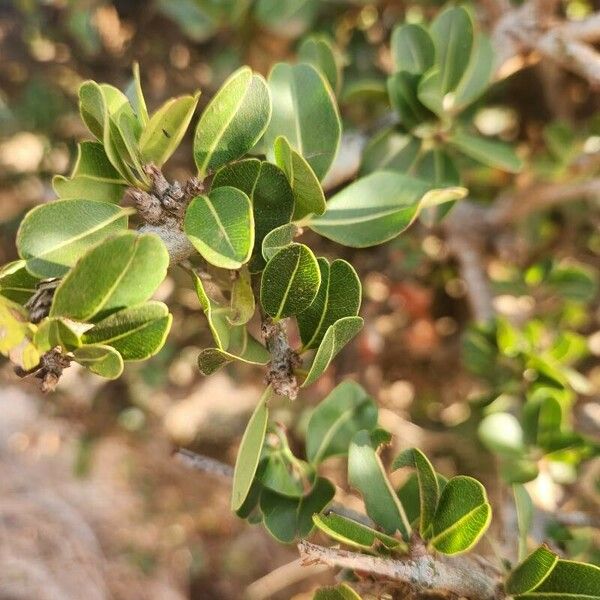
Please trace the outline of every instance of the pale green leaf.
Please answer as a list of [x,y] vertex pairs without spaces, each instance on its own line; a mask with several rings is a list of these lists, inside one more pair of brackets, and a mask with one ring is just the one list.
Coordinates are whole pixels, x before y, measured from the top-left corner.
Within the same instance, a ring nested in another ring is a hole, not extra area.
[[497,140],[487,139],[477,135],[468,133],[463,130],[457,129],[448,139],[449,143],[466,155],[486,165],[513,173],[520,171],[522,167],[522,162],[515,152],[512,146],[506,143]]
[[82,345],[80,334],[75,331],[66,320],[59,318],[49,317],[42,320],[39,324],[34,336],[33,341],[39,352],[42,354],[59,345],[63,350],[70,351]]
[[341,86],[341,70],[336,59],[334,50],[329,40],[324,35],[312,35],[303,41],[298,50],[298,57],[301,62],[307,63],[312,65],[322,73],[328,82],[332,90],[337,94]]
[[262,244],[262,254],[265,261],[269,260],[278,252],[282,249],[292,244],[294,239],[299,232],[299,228],[293,223],[287,223],[270,231],[264,238]]
[[244,325],[251,319],[255,311],[255,301],[251,278],[248,268],[244,267],[235,274],[235,278],[232,284],[230,303],[230,311],[226,318],[231,325]]
[[124,365],[122,357],[115,349],[108,346],[96,345],[90,345],[81,347],[74,351],[74,360],[92,372],[108,379],[116,379],[122,374]]
[[147,126],[149,119],[148,112],[141,85],[139,62],[134,62],[132,67],[133,75],[133,79],[126,92],[126,94],[133,108],[141,127]]
[[459,110],[469,105],[479,98],[485,91],[488,87],[494,70],[494,51],[489,37],[480,32],[475,39],[475,46],[472,52],[468,66],[461,79],[453,95],[453,99],[452,106],[453,110]]
[[0,353],[10,358],[12,362],[19,365],[26,370],[30,370],[39,363],[40,356],[38,351],[31,341],[35,330],[33,326],[29,324],[27,311],[21,306],[0,295]]
[[426,29],[417,24],[404,23],[394,28],[391,39],[391,50],[395,71],[404,71],[415,74],[421,74],[426,72],[433,64],[435,53],[434,44]]
[[489,450],[503,455],[514,456],[520,456],[524,451],[524,434],[519,420],[513,414],[502,412],[496,412],[486,416],[479,425],[478,430],[478,435],[482,442]]
[[335,586],[321,588],[316,591],[313,597],[313,600],[361,600],[361,597],[348,585],[344,583],[341,583]]
[[417,159],[421,146],[421,141],[412,135],[400,132],[393,127],[383,129],[370,140],[364,149],[361,161],[360,174],[363,176],[378,170],[387,170],[405,173],[409,171]]
[[527,556],[529,530],[530,531],[532,525],[534,513],[534,509],[532,500],[524,486],[520,484],[514,484],[512,487],[515,500],[515,505],[517,516],[517,520],[519,532],[519,559],[522,560]]

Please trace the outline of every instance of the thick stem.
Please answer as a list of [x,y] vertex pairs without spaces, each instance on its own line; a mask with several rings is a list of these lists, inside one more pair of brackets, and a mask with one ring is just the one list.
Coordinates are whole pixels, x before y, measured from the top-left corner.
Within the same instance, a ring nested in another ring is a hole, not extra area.
[[296,352],[290,347],[286,327],[286,320],[274,322],[268,315],[262,314],[262,333],[267,347],[272,357],[265,377],[267,384],[272,385],[275,394],[294,400],[298,397],[299,386],[294,371],[300,364],[300,360]]

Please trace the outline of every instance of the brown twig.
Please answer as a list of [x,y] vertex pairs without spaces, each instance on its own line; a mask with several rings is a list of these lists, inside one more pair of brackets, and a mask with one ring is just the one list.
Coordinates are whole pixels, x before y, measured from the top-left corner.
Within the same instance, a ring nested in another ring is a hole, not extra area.
[[184,448],[178,448],[173,454],[183,465],[212,475],[215,475],[230,482],[233,478],[233,474],[234,470],[231,466],[216,459],[190,451]]

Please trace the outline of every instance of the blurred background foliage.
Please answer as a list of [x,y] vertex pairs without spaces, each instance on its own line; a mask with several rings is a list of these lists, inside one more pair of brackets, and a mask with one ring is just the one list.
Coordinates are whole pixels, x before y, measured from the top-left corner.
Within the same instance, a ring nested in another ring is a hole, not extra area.
[[[511,514],[498,508],[507,502],[507,484],[525,480],[540,515],[533,532],[575,558],[600,563],[600,540],[597,520],[600,509],[600,403],[600,315],[597,276],[600,263],[600,214],[597,203],[569,202],[529,216],[498,233],[487,269],[500,319],[491,327],[473,326],[465,286],[442,232],[420,225],[392,243],[359,252],[318,239],[321,253],[350,260],[363,280],[365,330],[321,380],[296,403],[276,405],[274,418],[289,428],[290,444],[300,446],[310,410],[345,374],[355,376],[378,401],[382,423],[406,446],[422,447],[445,476],[458,472],[476,475],[488,485],[498,518],[495,536],[511,535]],[[70,599],[69,591],[87,585],[90,597],[141,598],[237,598],[248,585],[250,598],[305,598],[317,579],[306,580],[289,566],[281,577],[290,585],[275,593],[261,577],[297,557],[293,548],[283,549],[258,528],[249,528],[229,514],[229,482],[189,471],[169,457],[172,446],[183,445],[232,465],[241,432],[260,392],[260,372],[234,366],[206,381],[199,376],[194,360],[211,339],[194,293],[184,274],[173,271],[158,293],[172,308],[176,324],[163,351],[146,363],[129,366],[123,379],[108,383],[69,368],[57,395],[40,399],[34,384],[19,384],[6,361],[0,365],[0,474],[13,505],[17,537],[41,519],[47,526],[34,543],[30,536],[12,547],[16,556],[40,565]],[[77,111],[77,88],[88,77],[124,88],[130,83],[132,62],[138,60],[150,109],[172,96],[202,89],[202,107],[233,69],[244,63],[266,75],[272,63],[293,58],[307,34],[320,33],[333,42],[343,72],[337,92],[345,130],[370,137],[391,123],[385,80],[393,69],[389,46],[390,32],[398,22],[428,22],[443,2],[384,0],[2,0],[0,12],[0,264],[15,259],[15,232],[26,209],[52,198],[51,175],[69,172],[77,143],[86,133]],[[540,62],[497,82],[465,115],[478,131],[512,143],[526,166],[517,176],[461,157],[460,171],[472,198],[486,206],[505,189],[526,187],[531,181],[560,182],[577,169],[582,157],[598,166],[600,150],[599,96],[581,78],[561,73],[560,79]],[[64,536],[77,538],[77,527],[61,528],[60,518],[37,494],[57,494],[93,532],[100,549],[75,540],[78,567],[87,577],[60,578],[60,556],[50,565],[43,552]],[[166,170],[170,178],[184,180],[193,172],[190,134]],[[591,0],[563,1],[560,9],[566,19],[582,19],[594,10]],[[490,25],[483,1],[475,7],[482,29]],[[563,437],[546,436],[542,425],[556,422]],[[340,483],[343,465],[333,462],[330,475]],[[338,498],[352,507],[357,500],[340,488]]]

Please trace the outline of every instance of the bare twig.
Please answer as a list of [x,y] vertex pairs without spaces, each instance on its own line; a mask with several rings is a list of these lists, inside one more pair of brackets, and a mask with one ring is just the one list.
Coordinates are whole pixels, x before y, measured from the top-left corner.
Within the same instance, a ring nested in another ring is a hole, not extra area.
[[303,540],[298,545],[302,562],[307,565],[322,564],[337,568],[348,569],[393,583],[407,583],[418,592],[428,592],[435,591],[453,594],[473,600],[501,600],[505,595],[494,571],[487,571],[483,565],[462,557],[455,558],[427,555],[402,559],[372,556],[340,549],[320,546]]
[[174,452],[174,456],[185,466],[210,474],[215,475],[228,481],[232,481],[234,469],[229,465],[211,457],[199,454],[183,448],[179,448]]

